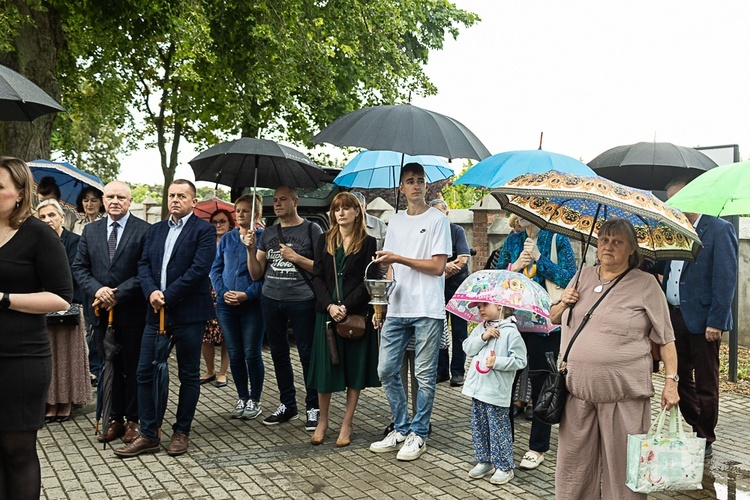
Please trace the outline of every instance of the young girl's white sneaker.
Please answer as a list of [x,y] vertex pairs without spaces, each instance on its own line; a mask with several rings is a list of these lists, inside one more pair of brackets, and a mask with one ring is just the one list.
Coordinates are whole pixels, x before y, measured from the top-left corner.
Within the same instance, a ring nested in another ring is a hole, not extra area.
[[506,471],[502,471],[498,469],[492,476],[490,480],[492,484],[500,485],[508,483],[514,476],[513,470]]
[[480,479],[485,477],[490,474],[494,471],[494,466],[490,463],[484,463],[480,462],[471,469],[468,474],[471,479]]

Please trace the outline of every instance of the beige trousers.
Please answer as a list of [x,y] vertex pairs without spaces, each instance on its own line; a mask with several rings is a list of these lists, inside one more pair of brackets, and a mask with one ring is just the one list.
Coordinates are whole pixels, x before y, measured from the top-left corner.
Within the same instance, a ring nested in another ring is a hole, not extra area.
[[557,500],[589,500],[594,499],[613,500],[646,499],[648,495],[635,493],[626,486],[627,434],[645,434],[650,426],[650,400],[645,398],[611,403],[591,403],[568,395],[559,429],[557,463],[555,478]]

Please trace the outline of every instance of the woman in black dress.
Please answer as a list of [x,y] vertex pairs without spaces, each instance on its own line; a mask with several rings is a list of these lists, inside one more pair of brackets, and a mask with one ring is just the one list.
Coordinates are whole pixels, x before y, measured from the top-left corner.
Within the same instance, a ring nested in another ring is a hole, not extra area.
[[36,432],[44,425],[45,399],[51,376],[51,353],[46,327],[46,313],[67,309],[73,294],[73,284],[65,250],[58,236],[44,223],[33,217],[31,209],[33,178],[26,164],[18,159],[0,156],[0,379],[8,382],[0,385],[0,460],[0,498],[28,499],[39,498],[41,489],[41,471],[36,449]]
[[[319,422],[311,440],[311,444],[318,445],[323,442],[328,426],[328,417],[332,392],[346,391],[346,409],[336,446],[341,447],[349,445],[352,432],[352,422],[361,389],[380,386],[377,373],[378,355],[378,339],[369,319],[370,308],[368,304],[370,297],[364,283],[365,268],[371,262],[376,250],[376,239],[367,235],[361,204],[351,193],[339,193],[332,201],[329,216],[330,228],[318,242],[315,252],[313,275],[317,314],[307,386],[317,389],[320,407]],[[326,323],[343,321],[348,314],[368,315],[367,329],[363,338],[352,340],[336,337],[339,360],[337,365],[332,365],[326,339]],[[381,271],[377,265],[371,267],[372,274],[376,274]],[[336,290],[336,279],[342,296],[338,297]]]

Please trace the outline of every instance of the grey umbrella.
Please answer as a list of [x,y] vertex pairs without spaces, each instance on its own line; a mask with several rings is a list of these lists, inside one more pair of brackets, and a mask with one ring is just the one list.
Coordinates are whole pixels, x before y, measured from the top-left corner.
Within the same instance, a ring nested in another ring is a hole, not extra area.
[[431,155],[449,158],[471,158],[481,160],[490,156],[489,151],[473,133],[461,123],[447,116],[411,105],[386,105],[363,108],[340,117],[312,138],[315,143],[327,143],[344,147],[357,147],[372,150],[395,151],[410,155]]
[[59,111],[66,110],[34,83],[18,73],[0,64],[0,121],[31,121],[40,116]]
[[640,189],[651,190],[663,190],[670,180],[680,177],[685,177],[691,180],[706,171],[716,166],[715,162],[699,151],[692,148],[679,146],[669,143],[641,142],[635,144],[619,146],[607,150],[592,160],[588,164],[598,175],[622,184]]

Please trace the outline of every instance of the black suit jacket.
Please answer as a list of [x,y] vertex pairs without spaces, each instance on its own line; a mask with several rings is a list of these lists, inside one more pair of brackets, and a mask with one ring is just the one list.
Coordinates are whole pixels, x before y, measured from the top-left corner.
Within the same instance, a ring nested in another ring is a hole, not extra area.
[[[216,231],[214,226],[193,214],[187,220],[174,245],[167,267],[166,289],[161,290],[161,273],[166,239],[170,228],[167,220],[155,224],[150,228],[138,268],[138,273],[144,295],[147,299],[154,291],[159,290],[163,292],[166,305],[166,324],[171,325],[179,325],[206,321],[216,317],[215,309],[210,291],[209,274],[216,250]],[[147,323],[158,324],[158,316],[149,305],[147,309]]]
[[[364,274],[366,266],[371,262],[377,247],[377,240],[370,236],[366,236],[360,251],[348,256],[343,272],[343,288],[341,292],[344,298],[342,302],[348,313],[365,315],[368,311],[370,296],[364,283]],[[325,314],[327,305],[334,303],[333,296],[335,292],[335,286],[334,257],[327,253],[325,249],[327,234],[318,239],[315,251],[313,275],[312,281],[316,298],[316,309]],[[369,277],[375,277],[379,271],[379,266],[375,263],[368,271]]]
[[[64,228],[60,237],[66,252],[71,271],[72,273],[73,264],[77,255],[78,248],[80,237],[76,234],[71,232]],[[74,293],[72,302],[80,304],[84,302],[84,296],[79,286],[74,281]]]
[[141,255],[150,224],[130,214],[128,218],[112,261],[108,260],[107,227],[108,218],[99,219],[85,226],[78,247],[78,254],[73,266],[73,275],[86,297],[85,303],[87,315],[95,326],[106,322],[106,316],[99,318],[93,315],[92,305],[95,293],[103,286],[117,288],[115,295],[118,302],[114,310],[114,320],[119,327],[138,327],[142,329],[145,324],[146,302],[140,284],[137,265]]

